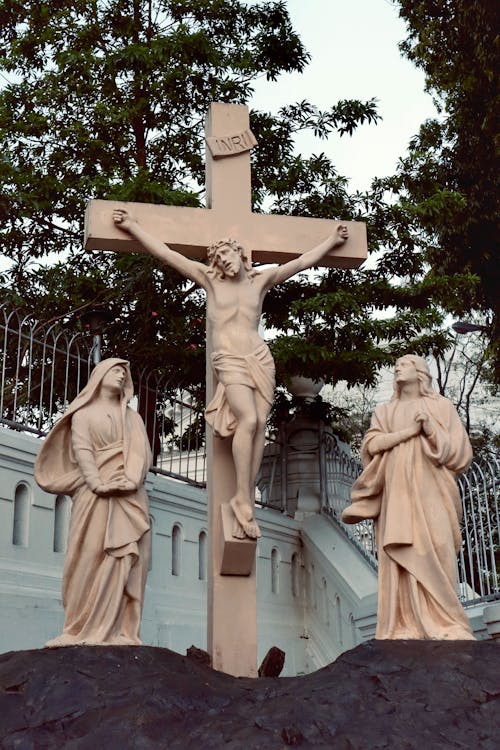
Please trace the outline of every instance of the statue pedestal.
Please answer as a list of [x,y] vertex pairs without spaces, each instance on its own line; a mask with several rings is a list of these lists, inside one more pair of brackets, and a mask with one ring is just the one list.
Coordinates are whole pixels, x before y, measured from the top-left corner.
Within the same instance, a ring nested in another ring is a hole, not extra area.
[[228,502],[221,505],[221,558],[220,575],[249,576],[253,569],[255,560],[257,543],[255,539],[238,539],[232,536],[232,531],[234,520],[234,516]]

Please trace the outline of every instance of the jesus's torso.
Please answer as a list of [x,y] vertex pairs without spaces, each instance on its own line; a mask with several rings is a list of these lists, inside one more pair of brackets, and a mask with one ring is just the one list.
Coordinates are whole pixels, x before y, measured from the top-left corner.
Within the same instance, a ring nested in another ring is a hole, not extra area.
[[261,279],[251,279],[247,277],[241,280],[223,279],[214,279],[207,291],[207,315],[213,351],[223,351],[241,355],[251,354],[262,343],[262,339],[258,332],[259,323],[262,309],[262,302],[265,293]]

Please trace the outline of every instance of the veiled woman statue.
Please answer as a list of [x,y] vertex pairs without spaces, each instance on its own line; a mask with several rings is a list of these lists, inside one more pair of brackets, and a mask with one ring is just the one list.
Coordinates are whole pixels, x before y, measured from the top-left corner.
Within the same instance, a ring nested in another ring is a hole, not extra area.
[[462,514],[460,497],[455,476],[467,469],[472,457],[470,442],[452,403],[432,390],[432,380],[425,360],[415,355],[407,355],[397,360],[395,368],[394,395],[390,402],[377,407],[362,445],[363,472],[352,487],[352,503],[341,515],[345,522],[354,523],[367,518],[374,518],[378,553],[378,609],[376,639],[473,639],[468,619],[457,597],[456,560],[461,544],[459,522]]
[[129,366],[125,360],[113,358],[102,361],[93,371],[86,385],[51,431],[42,445],[35,466],[35,480],[47,492],[71,496],[73,501],[62,587],[65,622],[62,634],[45,645],[50,647],[80,644],[138,645],[142,607],[150,552],[148,500],[143,484],[151,463],[151,453],[144,425],[140,416],[127,405],[134,392]]

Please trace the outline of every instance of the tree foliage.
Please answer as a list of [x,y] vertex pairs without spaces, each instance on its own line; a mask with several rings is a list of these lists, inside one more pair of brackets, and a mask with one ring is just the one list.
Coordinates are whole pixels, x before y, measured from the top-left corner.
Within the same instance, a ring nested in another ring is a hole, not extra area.
[[[108,351],[125,351],[145,363],[162,362],[171,367],[174,377],[192,383],[202,380],[204,327],[201,296],[166,268],[160,271],[148,257],[86,256],[81,250],[85,201],[93,197],[200,206],[203,195],[203,121],[209,101],[246,102],[253,82],[260,74],[274,80],[281,71],[301,71],[309,58],[291,25],[283,1],[250,5],[232,0],[212,0],[202,3],[185,0],[95,0],[75,3],[3,2],[0,6],[3,23],[0,35],[5,54],[0,62],[11,81],[0,93],[1,183],[0,193],[2,250],[13,260],[11,301],[43,318],[63,317],[101,305],[111,306],[116,320],[107,327]],[[255,158],[255,206],[259,207],[281,178],[281,165],[293,164],[293,136],[300,128],[310,128],[323,137],[333,130],[350,133],[359,122],[376,120],[375,104],[343,101],[324,113],[306,102],[284,109],[278,118],[256,112],[251,123],[261,146]],[[44,256],[57,259],[54,264],[37,266],[33,259]]]
[[[171,271],[159,268],[148,256],[85,255],[81,248],[85,202],[93,197],[182,205],[201,205],[203,198],[203,120],[209,101],[247,102],[257,76],[275,79],[283,71],[302,71],[309,57],[289,21],[284,1],[249,4],[233,0],[78,0],[73,2],[0,1],[2,58],[0,68],[10,81],[0,92],[0,233],[3,252],[12,259],[9,289],[3,290],[13,303],[39,317],[74,322],[84,312],[104,304],[115,316],[106,329],[107,354],[124,354],[146,365],[167,368],[173,384],[200,385],[204,380],[204,316],[202,294]],[[373,383],[377,369],[408,349],[422,354],[444,350],[449,342],[440,327],[446,310],[466,310],[473,283],[471,275],[438,274],[428,270],[429,237],[421,238],[423,200],[413,207],[411,200],[387,201],[388,183],[376,180],[369,194],[349,194],[347,183],[324,154],[297,155],[293,138],[299,130],[310,129],[321,139],[335,132],[348,136],[362,123],[377,123],[376,103],[343,100],[322,112],[306,100],[282,108],[277,115],[253,111],[250,123],[260,145],[253,155],[253,209],[298,215],[367,221],[370,248],[377,260],[370,269],[356,272],[335,270],[290,282],[268,295],[265,308],[267,326],[275,332],[273,347],[279,374],[307,374],[333,382]],[[48,256],[52,264],[36,262]]]
[[7,251],[23,258],[80,247],[84,199],[94,196],[196,205],[203,180],[202,122],[209,101],[244,102],[249,95],[251,81],[262,69],[270,79],[287,70],[301,70],[308,58],[296,34],[292,32],[283,3],[268,3],[254,7],[232,0],[203,2],[180,0],[153,2],[146,0],[82,0],[69,4],[61,2],[1,2],[3,70],[15,75],[14,82],[3,90],[0,109],[3,162],[2,224]]
[[499,162],[498,102],[499,36],[500,6],[487,0],[398,0],[400,16],[408,23],[408,36],[401,46],[403,53],[426,73],[427,88],[433,95],[441,116],[423,124],[418,135],[412,141],[408,157],[402,161],[391,187],[416,207],[421,230],[429,237],[428,259],[436,273],[456,274],[468,269],[478,279],[475,292],[468,302],[469,308],[489,311],[491,318],[492,353],[498,369],[500,358],[500,317],[498,229]]

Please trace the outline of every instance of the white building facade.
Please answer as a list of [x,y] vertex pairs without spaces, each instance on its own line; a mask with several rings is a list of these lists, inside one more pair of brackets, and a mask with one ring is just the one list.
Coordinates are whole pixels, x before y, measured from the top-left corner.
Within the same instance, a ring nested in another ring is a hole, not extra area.
[[[264,535],[258,544],[257,569],[259,662],[271,646],[277,646],[287,653],[283,675],[308,673],[332,661],[341,653],[374,636],[376,604],[376,571],[329,518],[317,513],[303,515],[301,522],[275,510],[261,508],[257,519]],[[7,429],[0,429],[0,652],[42,647],[45,642],[62,631],[61,579],[72,500],[43,492],[33,480],[34,461],[39,447],[39,439]],[[206,494],[203,489],[159,475],[149,474],[146,487],[149,496],[152,527],[152,561],[147,584],[142,630],[142,641],[148,645],[166,647],[183,654],[190,645],[206,649],[207,547]]]

